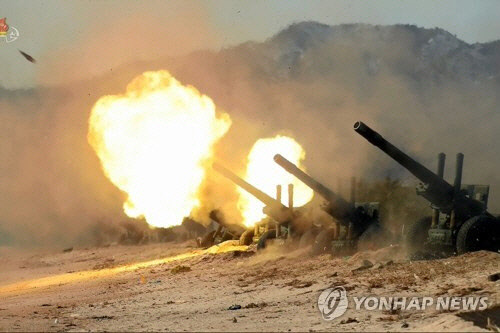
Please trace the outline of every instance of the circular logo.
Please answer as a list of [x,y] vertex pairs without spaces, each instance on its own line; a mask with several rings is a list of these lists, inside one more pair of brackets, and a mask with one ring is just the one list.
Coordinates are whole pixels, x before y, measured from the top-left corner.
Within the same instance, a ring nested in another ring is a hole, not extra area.
[[9,43],[15,41],[19,36],[19,32],[16,28],[11,26],[8,33],[6,37],[6,42]]
[[319,295],[318,302],[318,308],[324,320],[330,321],[343,315],[346,311],[348,306],[348,302],[347,293],[344,287],[339,286],[326,289]]

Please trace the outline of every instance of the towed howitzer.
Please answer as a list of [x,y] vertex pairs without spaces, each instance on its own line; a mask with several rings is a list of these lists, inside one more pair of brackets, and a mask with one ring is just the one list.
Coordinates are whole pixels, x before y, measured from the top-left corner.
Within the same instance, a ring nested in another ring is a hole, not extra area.
[[401,151],[364,123],[359,121],[354,124],[354,130],[368,141],[380,149],[409,171],[421,182],[417,187],[417,194],[423,197],[429,201],[433,210],[432,216],[424,218],[409,225],[406,232],[406,237],[411,256],[420,255],[424,248],[434,252],[447,253],[453,252],[463,253],[483,249],[497,251],[500,241],[500,221],[487,212],[487,202],[489,190],[489,185],[462,185],[463,153],[457,153],[457,159],[455,177],[453,186],[444,179],[444,170],[445,154],[439,153],[438,170],[436,174]]
[[213,166],[214,169],[263,203],[265,206],[262,212],[276,222],[276,226],[270,225],[269,221],[264,221],[264,223],[256,223],[255,227],[244,232],[240,238],[241,245],[247,245],[251,240],[258,241],[258,248],[265,248],[267,239],[276,238],[284,236],[290,236],[291,230],[291,223],[295,216],[293,210],[293,186],[289,186],[289,203],[290,207],[287,207],[281,203],[281,185],[277,185],[277,199],[275,199],[254,186],[250,184],[220,164],[214,163]]
[[218,210],[212,210],[209,215],[210,220],[216,225],[215,229],[208,232],[203,237],[197,238],[197,242],[199,246],[203,247],[207,247],[223,242],[227,240],[232,240],[239,239],[244,232],[245,232],[245,228],[240,225],[228,223],[222,213]]
[[284,205],[278,200],[273,198],[259,189],[244,180],[226,168],[214,162],[213,168],[224,176],[266,205],[264,209],[264,213],[272,218],[277,222],[281,224],[284,223],[289,222],[292,217],[290,209]]
[[[323,252],[331,248],[334,253],[345,253],[356,249],[361,236],[370,228],[370,231],[361,239],[370,237],[373,238],[375,233],[381,232],[386,232],[380,226],[378,219],[378,203],[355,203],[355,183],[354,178],[351,185],[351,200],[349,202],[301,170],[295,165],[279,154],[274,155],[274,161],[288,172],[296,177],[318,194],[326,201],[327,205],[322,207],[324,211],[334,218],[338,223],[333,231],[327,229],[320,232],[315,241],[313,248],[313,252]],[[342,237],[340,234],[340,225],[346,229]]]

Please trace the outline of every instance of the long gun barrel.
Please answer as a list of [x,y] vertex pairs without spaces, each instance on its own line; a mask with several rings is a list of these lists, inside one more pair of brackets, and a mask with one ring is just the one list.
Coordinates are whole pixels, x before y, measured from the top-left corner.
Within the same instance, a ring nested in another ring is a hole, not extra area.
[[341,219],[347,217],[351,212],[352,205],[322,184],[314,179],[285,158],[279,154],[274,155],[274,161],[288,172],[296,177],[326,200],[330,204],[329,213],[335,217]]
[[404,153],[382,137],[381,135],[373,130],[362,122],[359,121],[354,124],[354,130],[368,141],[380,149],[409,171],[426,186],[426,190],[421,194],[433,204],[437,206],[444,207],[452,205],[454,194],[454,190],[453,186],[425,167]]
[[[423,183],[423,187],[418,192],[435,206],[445,210],[452,209],[455,204],[460,203],[460,211],[467,215],[473,212],[477,214],[485,210],[484,205],[478,201],[468,198],[459,196],[460,186],[460,181],[454,181],[458,184],[454,187],[442,178],[411,158],[386,140],[379,134],[362,122],[359,121],[354,124],[354,130],[371,143],[380,149],[409,171]],[[461,174],[461,162],[463,159],[463,154],[458,165]]]
[[249,193],[270,208],[266,212],[270,212],[271,217],[279,222],[283,222],[290,217],[289,209],[280,202],[265,193],[247,182],[226,168],[219,164],[215,163],[213,165],[214,170],[215,170]]

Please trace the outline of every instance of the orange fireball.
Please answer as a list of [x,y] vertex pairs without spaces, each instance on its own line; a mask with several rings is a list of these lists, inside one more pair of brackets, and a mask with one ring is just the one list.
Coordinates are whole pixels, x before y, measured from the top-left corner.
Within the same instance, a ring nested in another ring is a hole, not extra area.
[[198,190],[204,179],[206,170],[212,164],[214,144],[230,129],[231,121],[227,114],[218,112],[212,100],[192,87],[183,85],[166,71],[144,72],[128,85],[125,94],[104,96],[95,103],[90,116],[89,123],[88,141],[95,151],[100,160],[103,170],[112,183],[128,195],[123,209],[129,217],[144,217],[151,226],[166,227],[180,224],[183,218],[189,215],[192,210],[199,205]]
[[[289,183],[294,185],[294,206],[302,206],[311,200],[313,196],[313,191],[302,182],[275,163],[273,158],[275,154],[281,154],[293,163],[304,169],[301,165],[305,157],[305,152],[301,145],[291,137],[277,135],[276,137],[259,139],[253,146],[248,156],[248,161],[245,174],[244,179],[264,192],[272,197],[276,197],[276,185],[281,185],[284,190],[282,194],[282,203],[288,206],[288,193],[286,189]],[[243,217],[243,223],[247,226],[251,226],[266,216],[263,212],[264,204],[242,189],[238,187],[239,195],[238,207]]]

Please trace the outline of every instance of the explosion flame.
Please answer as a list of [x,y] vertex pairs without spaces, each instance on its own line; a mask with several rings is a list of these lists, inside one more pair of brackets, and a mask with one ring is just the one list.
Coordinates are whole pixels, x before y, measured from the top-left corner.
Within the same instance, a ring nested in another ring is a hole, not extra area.
[[[276,197],[276,185],[282,185],[282,202],[286,207],[288,204],[288,193],[287,188],[288,184],[294,184],[294,206],[302,206],[311,200],[313,196],[313,191],[294,176],[290,174],[274,162],[273,158],[275,154],[279,153],[304,170],[301,164],[305,157],[305,152],[301,145],[292,138],[279,135],[273,138],[267,138],[259,139],[253,146],[248,156],[248,162],[246,172],[244,179],[264,192],[274,198]],[[238,188],[239,196],[238,207],[242,215],[244,223],[248,228],[266,216],[263,212],[264,204],[242,189]]]
[[217,114],[215,105],[209,97],[201,94],[193,86],[184,86],[166,71],[144,73],[131,81],[124,94],[104,96],[97,101],[92,110],[89,121],[88,141],[98,156],[105,174],[116,186],[128,195],[123,208],[127,215],[134,218],[144,217],[150,226],[165,227],[180,224],[183,218],[189,215],[193,208],[199,206],[198,190],[204,179],[206,170],[212,162],[214,145],[228,130],[231,124],[229,116],[224,113]]

